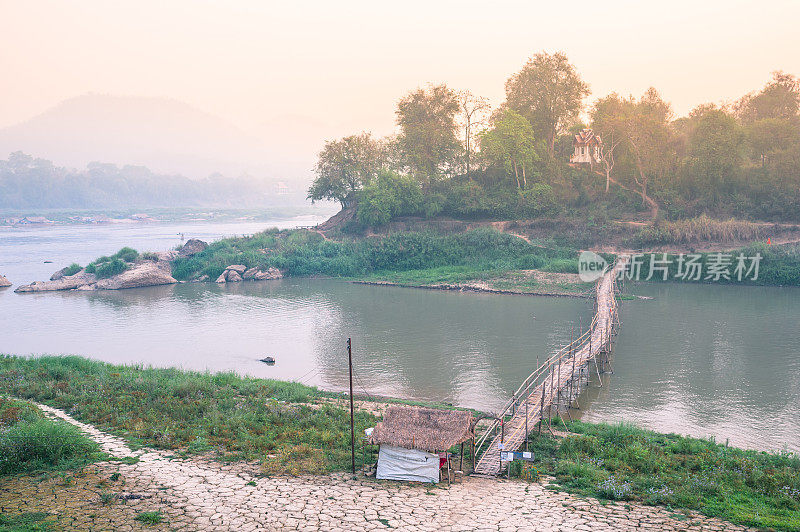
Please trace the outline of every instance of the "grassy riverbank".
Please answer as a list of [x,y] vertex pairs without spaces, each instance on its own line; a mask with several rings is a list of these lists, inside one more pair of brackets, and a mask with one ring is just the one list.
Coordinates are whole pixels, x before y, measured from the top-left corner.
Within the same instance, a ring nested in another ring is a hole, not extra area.
[[535,465],[539,472],[555,476],[558,489],[599,498],[691,509],[735,523],[767,529],[800,531],[800,457],[795,454],[748,451],[722,445],[713,441],[652,432],[627,424],[593,424],[578,422],[567,422],[566,429],[573,434],[561,439],[546,435],[531,435],[530,445],[538,459]]
[[573,250],[565,248],[549,248],[532,245],[519,238],[487,228],[481,228],[460,233],[420,232],[399,232],[383,237],[349,238],[339,241],[326,240],[321,234],[306,230],[268,230],[249,237],[223,239],[213,243],[204,251],[188,258],[179,258],[173,264],[173,276],[180,280],[191,280],[205,275],[214,279],[229,265],[238,264],[261,269],[276,267],[291,276],[323,275],[354,278],[380,274],[438,269],[472,273],[524,269],[548,269],[552,271],[568,271],[577,273],[577,258]]
[[73,426],[66,423],[48,418],[37,408],[29,402],[0,397],[0,476],[14,474],[79,468],[101,457],[99,446]]
[[[350,443],[349,412],[333,403],[314,401],[330,395],[296,383],[241,377],[231,373],[210,374],[177,370],[112,365],[76,357],[44,357],[31,359],[6,356],[0,358],[0,393],[33,400],[62,409],[79,419],[126,438],[131,443],[190,453],[214,452],[222,459],[260,459],[266,473],[322,472],[348,469]],[[357,411],[355,420],[357,434],[374,425],[376,418],[372,413]]]
[[[26,358],[7,356],[0,358],[0,393],[27,398],[65,410],[77,418],[125,438],[128,442],[172,450],[178,455],[211,454],[222,460],[258,460],[265,474],[321,473],[349,469],[349,413],[337,395],[295,383],[243,377],[230,373],[209,374],[178,370],[113,365],[75,357]],[[660,434],[625,425],[609,425],[572,422],[565,426],[572,433],[564,439],[532,435],[530,442],[537,457],[536,470],[556,477],[557,489],[595,497],[692,509],[736,523],[779,530],[800,531],[800,458],[795,455],[763,453],[732,448],[706,440]],[[20,419],[39,419],[33,406],[5,400],[0,405],[0,415],[7,419],[12,411]],[[94,457],[94,446],[76,447],[61,465],[78,467]],[[355,412],[357,433],[378,421],[379,409],[366,407]],[[375,463],[374,451],[358,450],[357,465]],[[63,445],[51,438],[40,438],[39,446]]]

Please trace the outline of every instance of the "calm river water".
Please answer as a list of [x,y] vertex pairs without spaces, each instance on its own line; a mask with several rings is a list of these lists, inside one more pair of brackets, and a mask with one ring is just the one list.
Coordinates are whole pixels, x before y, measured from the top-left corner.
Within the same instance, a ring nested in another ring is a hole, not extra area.
[[[19,354],[79,354],[106,361],[240,372],[257,376],[296,380],[332,389],[344,389],[347,382],[346,338],[353,337],[356,390],[362,392],[438,401],[491,410],[501,405],[540,359],[569,340],[572,330],[591,320],[591,303],[579,299],[489,295],[368,286],[327,279],[287,279],[278,281],[221,286],[214,284],[184,284],[110,292],[21,294],[0,288],[0,352]],[[800,289],[677,285],[626,285],[627,291],[654,298],[623,303],[613,374],[603,378],[603,387],[592,386],[582,402],[584,420],[627,420],[659,430],[710,437],[744,447],[800,451]],[[207,240],[256,232],[268,226],[294,227],[304,222],[283,221],[271,223],[214,224],[210,223],[109,226],[55,226],[36,228],[0,228],[0,272],[16,285],[47,278],[54,270],[74,261],[84,263],[127,245],[143,250],[165,250],[181,243],[178,233]],[[269,367],[256,361],[263,356],[275,356],[277,365]]]

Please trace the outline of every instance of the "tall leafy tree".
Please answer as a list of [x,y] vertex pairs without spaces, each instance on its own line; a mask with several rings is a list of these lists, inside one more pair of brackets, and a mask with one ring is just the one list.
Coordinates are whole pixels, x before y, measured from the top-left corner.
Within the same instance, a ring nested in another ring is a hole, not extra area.
[[484,97],[476,96],[469,91],[463,91],[458,94],[459,108],[459,113],[458,117],[463,133],[464,162],[466,175],[469,176],[471,167],[471,161],[474,151],[475,139],[478,129],[484,124],[490,109],[489,101]]
[[712,105],[698,107],[690,115],[690,122],[688,140],[688,148],[693,170],[697,176],[703,179],[705,185],[710,186],[716,195],[722,185],[728,184],[741,163],[744,137],[744,132],[733,116]]
[[523,67],[521,71],[513,75],[506,83],[505,88],[508,107],[525,117],[531,124],[537,137],[546,141],[549,155],[553,158],[556,138],[567,131],[577,120],[582,107],[582,101],[589,93],[589,87],[581,78],[564,53],[560,52],[553,54],[544,52],[533,55]]
[[527,187],[527,179],[534,167],[536,162],[540,160],[537,149],[533,128],[526,118],[520,114],[510,109],[504,109],[497,114],[493,121],[493,127],[480,136],[481,153],[486,159],[503,167],[507,173],[513,175],[516,181],[517,188],[521,190]]
[[617,95],[613,93],[605,97],[598,99],[593,106],[591,114],[591,122],[594,133],[600,136],[603,142],[600,157],[606,179],[605,188],[606,194],[609,190],[615,163],[615,150],[625,138],[630,117],[631,105]]
[[800,108],[800,79],[792,75],[778,71],[773,74],[773,80],[766,85],[759,93],[747,95],[737,102],[737,113],[743,122],[750,123],[765,119],[789,119],[797,116]]
[[315,169],[316,177],[308,192],[308,197],[311,201],[326,199],[338,201],[344,209],[354,200],[354,193],[370,183],[387,164],[387,150],[385,141],[373,138],[370,133],[364,133],[349,136],[338,140],[328,141],[320,152]]
[[626,124],[625,140],[634,158],[636,170],[634,174],[634,179],[639,188],[643,203],[649,204],[656,212],[658,208],[654,201],[647,195],[649,180],[654,176],[662,176],[672,160],[672,149],[673,139],[670,124],[673,115],[670,104],[663,100],[657,91],[651,87],[637,102],[633,97],[627,102],[628,110]]
[[454,169],[460,150],[460,146],[457,135],[457,125],[456,118],[460,108],[458,96],[453,90],[443,84],[413,91],[398,101],[396,116],[400,131],[396,141],[403,165],[426,186]]

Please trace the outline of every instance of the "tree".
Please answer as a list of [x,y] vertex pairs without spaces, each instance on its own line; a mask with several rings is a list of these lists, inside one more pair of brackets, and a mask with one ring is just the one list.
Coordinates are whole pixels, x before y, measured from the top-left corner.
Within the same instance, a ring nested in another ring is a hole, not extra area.
[[521,190],[527,187],[527,177],[529,173],[540,158],[536,149],[536,143],[532,126],[525,117],[510,109],[506,109],[499,112],[493,121],[493,128],[483,133],[480,137],[481,152],[488,160],[500,164],[509,174],[513,173],[517,184],[517,188]]
[[412,178],[389,171],[382,171],[375,180],[366,186],[359,194],[357,217],[360,222],[369,226],[378,226],[386,223],[396,216],[417,214],[422,206],[423,198],[419,183]]
[[522,115],[530,122],[538,138],[546,140],[550,157],[554,156],[555,142],[558,135],[564,133],[577,119],[582,107],[582,101],[589,93],[588,85],[584,83],[564,53],[558,52],[553,55],[543,52],[535,55],[525,64],[521,71],[513,75],[506,83],[505,88],[508,107]]
[[735,118],[724,111],[712,105],[699,107],[690,114],[690,125],[688,139],[688,148],[693,167],[696,173],[704,178],[705,184],[716,194],[722,184],[729,180],[740,164],[741,160],[744,134],[740,125],[736,122]]
[[647,195],[648,184],[651,176],[656,175],[662,175],[669,162],[670,154],[669,148],[672,141],[669,124],[672,117],[672,111],[670,105],[662,99],[656,90],[651,87],[638,102],[634,98],[630,98],[627,103],[628,111],[625,126],[625,140],[631,150],[635,161],[636,171],[634,175],[635,182],[639,186],[643,204],[649,204],[657,212],[657,205]]
[[339,140],[328,141],[318,156],[315,172],[317,176],[309,189],[307,197],[313,201],[327,199],[338,201],[344,209],[354,200],[354,193],[370,183],[387,164],[387,150],[385,142],[372,138],[370,133],[363,133],[346,137]]
[[626,126],[629,120],[630,105],[619,97],[615,92],[605,97],[598,99],[595,103],[591,115],[593,132],[601,137],[603,143],[600,154],[600,159],[604,167],[606,180],[605,193],[609,192],[611,176],[615,163],[614,151],[625,138]]
[[464,131],[464,158],[466,174],[469,178],[470,170],[470,165],[473,148],[473,140],[475,136],[475,129],[483,124],[490,107],[487,98],[475,96],[469,91],[463,91],[458,94],[459,106],[459,116],[462,127]]
[[431,86],[427,89],[418,89],[410,93],[400,100],[396,112],[397,122],[400,127],[397,143],[404,166],[420,180],[428,185],[449,171],[454,167],[459,148],[456,132],[457,128],[456,117],[459,111],[459,102],[457,93],[443,84]]
[[760,92],[754,95],[750,94],[740,99],[736,106],[737,114],[744,123],[750,123],[765,119],[789,119],[797,116],[800,108],[800,80],[794,76],[779,71],[773,73],[773,80],[766,85]]

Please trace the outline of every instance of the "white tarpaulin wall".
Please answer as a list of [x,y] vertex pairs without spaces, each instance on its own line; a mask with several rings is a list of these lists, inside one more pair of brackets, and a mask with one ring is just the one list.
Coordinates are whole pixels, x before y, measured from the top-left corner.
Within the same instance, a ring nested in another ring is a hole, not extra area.
[[430,482],[439,483],[439,459],[438,455],[419,450],[415,450],[392,446],[386,444],[380,446],[376,476],[377,479],[382,479],[408,481]]

